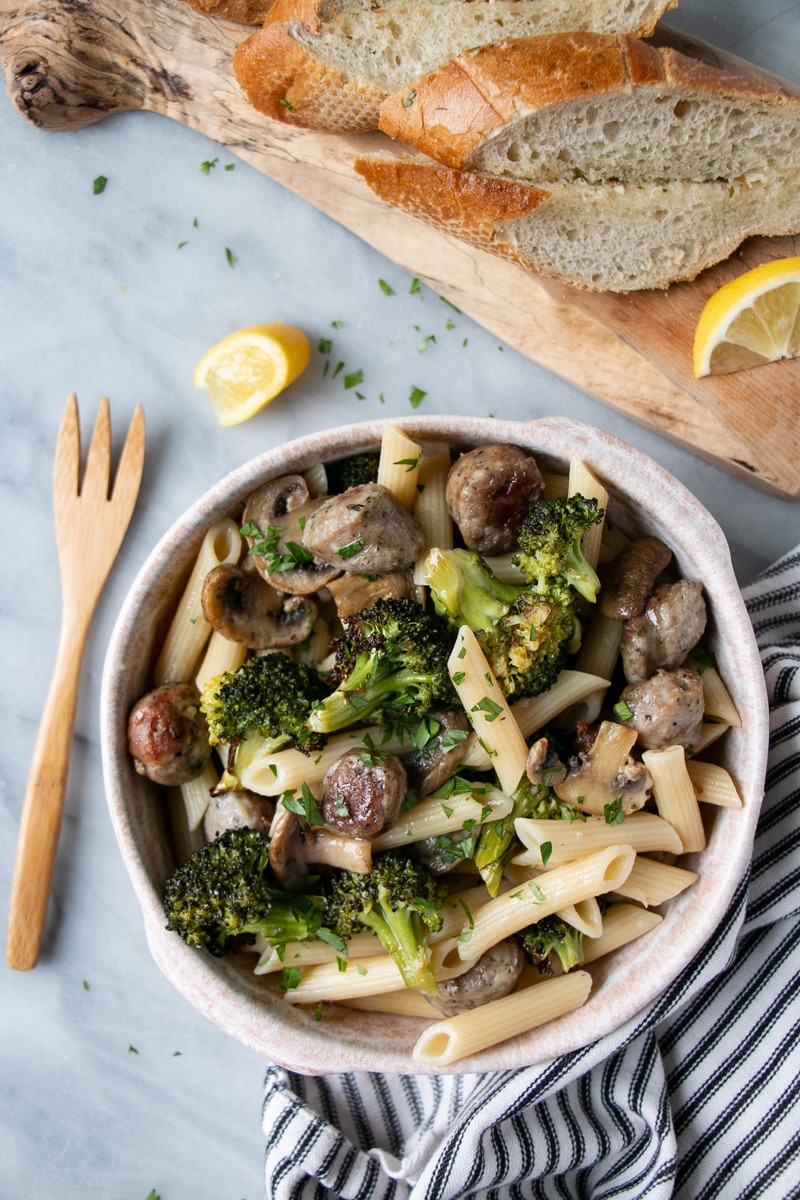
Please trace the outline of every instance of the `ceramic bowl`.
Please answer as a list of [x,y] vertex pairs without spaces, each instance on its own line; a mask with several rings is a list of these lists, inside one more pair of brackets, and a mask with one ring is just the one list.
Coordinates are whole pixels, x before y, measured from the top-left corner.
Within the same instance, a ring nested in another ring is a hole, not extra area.
[[[714,934],[748,865],[764,781],[767,743],[767,714],[760,660],[723,534],[711,516],[679,482],[646,456],[599,430],[575,421],[553,418],[524,423],[480,418],[437,416],[396,421],[418,441],[446,441],[463,448],[499,441],[515,442],[533,453],[545,469],[564,468],[573,455],[583,459],[610,490],[609,515],[628,532],[657,534],[673,548],[676,571],[703,582],[711,616],[707,639],[744,721],[719,742],[719,760],[730,770],[743,801],[742,809],[715,809],[708,814],[708,844],[701,857],[699,882],[663,907],[664,921],[653,932],[590,967],[595,981],[589,1001],[574,1013],[447,1068],[455,1072],[502,1070],[537,1064],[586,1047],[619,1029],[654,1001]],[[220,1028],[271,1061],[305,1074],[360,1070],[402,1073],[425,1070],[412,1062],[412,1049],[422,1027],[419,1019],[353,1011],[332,1005],[321,1020],[283,1001],[272,976],[255,976],[247,963],[210,956],[186,946],[176,934],[166,930],[161,898],[163,883],[175,867],[163,792],[135,773],[126,748],[126,720],[134,701],[148,689],[159,638],[208,525],[233,512],[250,492],[266,480],[380,444],[382,422],[370,422],[327,431],[291,441],[244,464],[198,500],[168,532],[148,558],[131,589],[114,629],[104,669],[101,736],[108,803],[119,846],[141,907],[147,938],[155,961],[180,993]]]

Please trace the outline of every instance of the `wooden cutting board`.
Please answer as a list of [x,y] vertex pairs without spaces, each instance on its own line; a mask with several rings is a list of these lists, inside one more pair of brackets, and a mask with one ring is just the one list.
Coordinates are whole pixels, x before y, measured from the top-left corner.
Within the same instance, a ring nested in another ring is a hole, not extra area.
[[[439,233],[381,203],[351,168],[354,154],[386,144],[381,134],[336,136],[289,128],[254,112],[237,87],[230,64],[234,46],[250,32],[247,27],[204,17],[182,0],[88,0],[80,4],[63,0],[4,0],[0,9],[0,61],[7,90],[20,113],[44,130],[74,130],[121,111],[143,109],[168,116],[198,130],[342,224],[386,256],[411,272],[517,350],[620,412],[762,489],[794,500],[800,496],[800,361],[782,362],[733,375],[695,381],[691,367],[691,339],[701,308],[714,290],[746,269],[774,258],[800,255],[800,237],[751,240],[730,260],[704,273],[699,280],[666,290],[622,296],[586,293],[547,281]],[[730,62],[730,58],[706,46],[706,57]],[[665,31],[670,40],[689,43],[690,39]]]

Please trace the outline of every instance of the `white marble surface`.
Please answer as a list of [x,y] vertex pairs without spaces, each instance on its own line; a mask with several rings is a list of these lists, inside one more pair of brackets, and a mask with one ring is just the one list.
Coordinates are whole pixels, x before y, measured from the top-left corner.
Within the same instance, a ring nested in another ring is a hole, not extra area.
[[[41,959],[34,970],[20,975],[4,967],[0,992],[0,1194],[8,1200],[101,1197],[144,1200],[152,1188],[165,1200],[253,1200],[263,1193],[260,1119],[262,1061],[215,1029],[166,983],[149,957],[137,908],[106,814],[98,750],[99,684],[105,649],[120,601],[151,546],[191,501],[227,471],[275,441],[345,421],[406,414],[411,385],[427,390],[423,412],[472,412],[524,418],[559,412],[598,424],[646,451],[690,486],[723,525],[741,582],[794,545],[800,533],[797,506],[759,493],[610,411],[521,357],[429,293],[409,294],[410,278],[302,202],[190,130],[154,115],[129,114],[76,133],[43,133],[19,118],[4,92],[0,97],[0,494],[7,541],[0,613],[7,727],[0,750],[0,921],[6,926],[13,855],[25,778],[56,647],[60,608],[50,489],[55,434],[67,393],[77,391],[87,436],[100,395],[110,396],[117,435],[124,430],[137,401],[147,410],[148,452],[140,504],[97,612],[87,647],[63,829]],[[292,391],[243,427],[219,430],[205,395],[192,388],[193,366],[208,346],[234,327],[274,318],[304,326],[314,343],[332,337],[335,360],[364,370],[363,401],[323,372],[319,355]],[[791,0],[685,0],[672,23],[800,82],[800,4]],[[97,175],[109,178],[103,195],[92,194]],[[379,277],[396,288],[392,298],[380,291]],[[437,340],[420,354],[419,341],[431,333]],[[200,164],[215,157],[219,164],[206,175]]]

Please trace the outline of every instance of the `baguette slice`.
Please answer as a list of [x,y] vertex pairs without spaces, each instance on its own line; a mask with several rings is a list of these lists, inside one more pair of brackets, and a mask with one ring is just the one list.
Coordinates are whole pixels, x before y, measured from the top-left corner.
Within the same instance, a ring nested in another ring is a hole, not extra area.
[[800,232],[800,191],[795,170],[750,183],[713,181],[630,184],[591,184],[580,180],[545,188],[444,166],[422,156],[362,155],[355,160],[354,167],[380,199],[474,246],[509,259],[534,272],[586,290],[624,292],[665,288],[673,282],[694,279],[700,271],[729,256],[744,239],[752,235],[778,235]]
[[576,182],[641,184],[673,181],[760,180],[773,171],[800,171],[800,93],[753,74],[720,69],[683,54],[626,37],[573,33],[497,42],[461,56],[383,102],[379,127],[388,135],[449,166],[540,185]]
[[403,89],[468,49],[496,40],[571,29],[642,36],[652,31],[660,14],[675,6],[678,0],[384,0],[379,6],[372,0],[274,0],[263,28],[238,46],[233,59],[234,74],[253,107],[276,120],[329,132],[357,132],[377,129],[379,104],[388,95]]
[[265,19],[271,7],[272,0],[185,0],[189,5],[197,11],[208,16],[248,25],[261,25]]

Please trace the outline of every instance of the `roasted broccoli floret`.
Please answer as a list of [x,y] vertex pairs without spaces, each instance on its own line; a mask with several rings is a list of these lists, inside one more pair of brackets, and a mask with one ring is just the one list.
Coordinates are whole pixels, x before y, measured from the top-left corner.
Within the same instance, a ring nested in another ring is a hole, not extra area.
[[558,916],[554,914],[528,926],[517,935],[524,951],[529,960],[544,973],[552,974],[551,955],[556,954],[564,972],[568,972],[583,961],[583,934]]
[[334,494],[341,493],[352,487],[371,482],[377,482],[380,455],[376,452],[363,451],[346,458],[326,464],[329,491]]
[[324,912],[324,925],[346,939],[365,928],[373,932],[396,963],[407,986],[431,994],[436,993],[436,983],[430,963],[431,953],[427,942],[429,933],[438,931],[442,924],[441,908],[446,896],[446,888],[419,862],[402,852],[388,851],[373,856],[371,873],[362,874],[346,871],[336,873],[332,878]]
[[268,835],[248,828],[229,829],[199,850],[169,878],[164,888],[163,899],[168,929],[177,932],[188,945],[205,948],[217,958],[227,954],[244,944],[253,943],[258,933],[274,946],[310,938],[321,925],[324,900],[321,896],[289,893],[275,886],[269,879]]
[[572,496],[538,500],[531,505],[519,530],[518,541],[519,549],[513,560],[537,591],[547,594],[554,579],[563,579],[588,601],[595,602],[600,583],[597,574],[584,555],[581,545],[582,536],[590,528],[601,521],[604,513],[594,498],[588,499],[578,493]]
[[446,550],[433,549],[425,561],[425,581],[429,586],[436,612],[454,629],[465,623],[472,629],[506,696],[534,696],[549,689],[554,683],[570,655],[576,652],[580,643],[580,624],[577,613],[577,597],[563,580],[551,579],[541,593],[529,585],[517,586],[498,581],[479,554],[460,549]]
[[336,688],[310,713],[309,729],[327,733],[366,721],[380,713],[384,724],[426,714],[438,704],[455,702],[455,693],[447,666],[453,640],[446,624],[415,601],[404,599],[379,599],[373,606],[344,620],[344,633],[336,642],[334,677],[338,680]]

